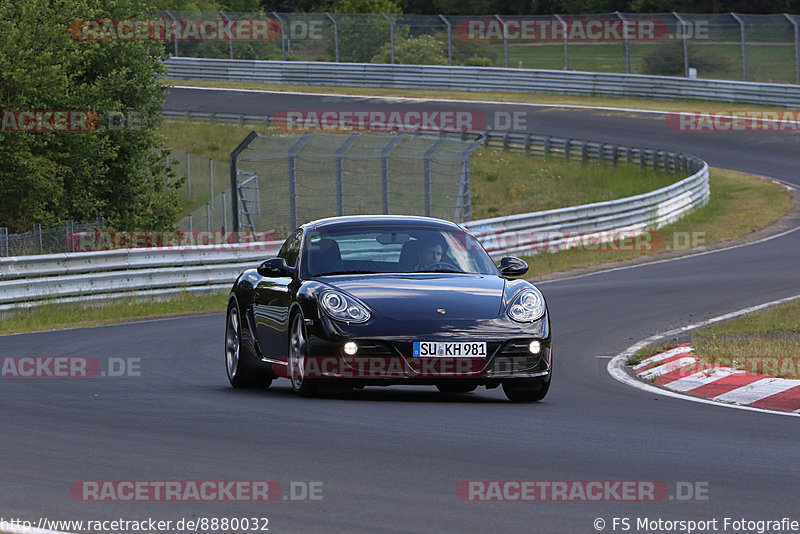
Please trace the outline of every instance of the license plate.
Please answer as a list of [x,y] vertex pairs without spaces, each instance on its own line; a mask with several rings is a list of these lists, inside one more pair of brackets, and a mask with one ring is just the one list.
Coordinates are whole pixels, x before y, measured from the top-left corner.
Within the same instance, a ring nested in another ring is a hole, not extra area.
[[413,357],[486,357],[486,342],[427,342],[421,341],[413,343]]

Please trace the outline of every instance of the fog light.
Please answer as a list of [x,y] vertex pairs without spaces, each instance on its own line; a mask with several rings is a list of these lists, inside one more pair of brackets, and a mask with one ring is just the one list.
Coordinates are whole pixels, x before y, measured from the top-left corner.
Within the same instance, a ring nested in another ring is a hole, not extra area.
[[344,344],[344,351],[347,355],[352,356],[356,354],[358,349],[358,347],[356,343],[351,341]]
[[533,340],[529,345],[529,351],[533,354],[537,354],[539,353],[541,349],[541,345],[540,341],[536,340]]

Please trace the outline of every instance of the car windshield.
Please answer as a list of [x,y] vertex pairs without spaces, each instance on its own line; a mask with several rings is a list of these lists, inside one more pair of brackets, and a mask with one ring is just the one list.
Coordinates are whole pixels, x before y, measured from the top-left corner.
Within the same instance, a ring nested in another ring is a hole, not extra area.
[[381,227],[372,226],[325,229],[307,234],[303,254],[303,263],[311,276],[322,276],[344,274],[438,272],[485,274],[498,274],[497,268],[483,248],[473,236],[464,231],[427,227]]

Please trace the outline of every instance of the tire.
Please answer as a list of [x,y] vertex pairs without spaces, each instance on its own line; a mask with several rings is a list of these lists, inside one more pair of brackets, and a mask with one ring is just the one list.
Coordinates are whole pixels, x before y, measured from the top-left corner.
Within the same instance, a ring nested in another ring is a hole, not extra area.
[[502,385],[504,393],[509,400],[513,402],[536,402],[542,400],[547,394],[549,389],[550,381],[537,380],[533,381],[522,379],[518,380],[503,381]]
[[309,379],[304,376],[305,371],[305,360],[307,353],[307,336],[302,312],[298,312],[292,317],[289,335],[288,360],[287,364],[289,368],[288,373],[292,388],[295,392],[301,396],[315,396],[318,391],[315,379]]
[[226,321],[225,354],[226,371],[230,384],[235,388],[268,388],[272,381],[272,377],[266,372],[254,370],[241,356],[241,319],[238,307],[234,299],[228,306]]
[[467,383],[463,383],[458,381],[451,382],[444,382],[436,385],[438,390],[443,393],[467,393],[475,391],[477,389],[477,385]]

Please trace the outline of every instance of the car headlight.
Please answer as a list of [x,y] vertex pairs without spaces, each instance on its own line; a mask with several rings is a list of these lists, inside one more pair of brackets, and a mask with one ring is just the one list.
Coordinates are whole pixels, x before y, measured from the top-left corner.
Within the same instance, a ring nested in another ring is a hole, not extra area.
[[321,296],[320,303],[322,308],[332,319],[353,323],[363,323],[370,319],[370,313],[365,306],[354,299],[338,291],[328,291]]
[[541,293],[536,288],[530,288],[522,291],[513,298],[507,309],[507,315],[513,320],[518,322],[527,323],[535,321],[542,317],[545,311],[545,302]]

